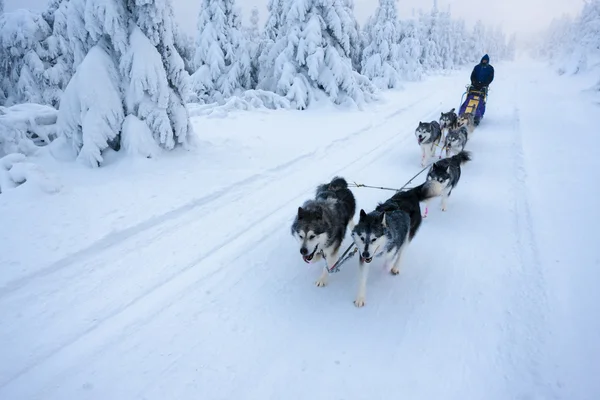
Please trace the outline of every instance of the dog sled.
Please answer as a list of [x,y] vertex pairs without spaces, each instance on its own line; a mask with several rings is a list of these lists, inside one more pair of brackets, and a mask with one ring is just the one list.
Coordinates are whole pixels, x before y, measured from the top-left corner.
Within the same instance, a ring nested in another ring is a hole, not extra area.
[[[459,117],[466,113],[472,113],[474,116],[474,122],[476,126],[479,124],[485,113],[486,104],[487,98],[487,88],[477,89],[470,85],[466,85],[467,91],[462,95],[461,100],[461,105],[459,111]],[[466,94],[466,98],[464,102],[462,101]]]

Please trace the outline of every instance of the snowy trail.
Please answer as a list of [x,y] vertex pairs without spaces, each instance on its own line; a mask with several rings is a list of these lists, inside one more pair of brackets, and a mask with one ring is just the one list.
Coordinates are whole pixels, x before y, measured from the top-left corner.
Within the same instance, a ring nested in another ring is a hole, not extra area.
[[[533,89],[554,85],[559,80],[536,65],[509,66],[494,84],[485,120],[468,146],[475,160],[463,168],[463,178],[449,201],[449,211],[441,213],[437,201],[409,249],[399,276],[392,277],[375,263],[369,278],[366,307],[358,310],[352,304],[356,288],[356,259],[352,260],[321,289],[312,285],[320,272],[320,265],[305,266],[288,231],[296,206],[313,193],[315,185],[337,173],[361,183],[399,187],[419,169],[420,154],[412,133],[419,119],[438,118],[440,109],[455,107],[462,83],[451,79],[435,93],[424,93],[422,99],[366,130],[360,131],[224,191],[126,231],[108,242],[99,242],[32,275],[8,282],[0,291],[0,339],[4,361],[0,367],[0,398],[13,399],[162,399],[166,398],[241,399],[371,399],[399,397],[414,399],[513,399],[594,398],[600,391],[590,374],[598,357],[598,319],[578,320],[556,292],[568,293],[595,277],[582,266],[569,276],[578,281],[570,286],[562,282],[563,274],[549,268],[552,256],[567,264],[575,260],[578,238],[569,249],[559,247],[568,239],[542,233],[545,211],[558,213],[568,200],[556,196],[562,188],[540,186],[537,181],[547,172],[544,157],[561,146],[561,141],[548,140],[547,148],[538,145],[545,127],[537,125],[544,106],[531,107],[537,102],[557,104],[564,91],[539,92]],[[354,189],[359,206],[367,210],[392,193],[366,189]],[[580,359],[568,358],[569,350],[557,350],[556,345],[573,346],[589,369],[567,375]],[[578,118],[580,128],[587,128],[587,119],[555,112],[561,124],[568,125]],[[565,318],[590,330],[574,334],[559,325]],[[598,264],[598,253],[591,244],[584,261]],[[555,228],[571,236],[569,220],[559,219]],[[519,77],[526,68],[535,82],[518,82],[506,77]],[[591,110],[577,97],[571,110]],[[596,345],[585,349],[575,341],[587,339]],[[555,201],[547,203],[541,189],[549,190]],[[577,303],[591,314],[593,302]],[[589,211],[598,223],[598,210]],[[555,175],[564,165],[554,165]]]

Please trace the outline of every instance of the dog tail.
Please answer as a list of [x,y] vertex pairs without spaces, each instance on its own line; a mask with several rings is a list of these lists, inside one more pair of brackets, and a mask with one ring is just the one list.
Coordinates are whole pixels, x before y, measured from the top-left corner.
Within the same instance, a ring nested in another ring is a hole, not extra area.
[[472,160],[471,155],[471,153],[463,150],[456,155],[452,157],[451,156],[451,161],[460,164],[458,165],[462,165],[467,162]]
[[407,195],[411,195],[416,197],[419,202],[423,202],[432,198],[440,195],[440,190],[436,185],[432,185],[430,181],[428,181],[407,191]]
[[337,176],[332,179],[332,180],[329,184],[329,189],[335,191],[339,190],[348,189],[348,184],[347,182],[344,178]]

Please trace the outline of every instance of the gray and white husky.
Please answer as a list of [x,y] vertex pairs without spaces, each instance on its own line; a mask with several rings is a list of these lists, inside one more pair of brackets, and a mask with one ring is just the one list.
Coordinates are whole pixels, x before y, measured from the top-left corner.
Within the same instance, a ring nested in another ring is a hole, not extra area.
[[464,126],[456,129],[451,129],[446,136],[444,146],[446,153],[446,157],[449,157],[452,152],[454,156],[462,151],[463,151],[465,147],[468,140],[467,128]]
[[446,134],[450,131],[457,128],[458,117],[455,111],[455,108],[452,108],[451,110],[445,113],[441,113],[439,122],[442,132],[442,133],[446,132]]
[[[472,159],[468,151],[460,151],[457,155],[437,161],[431,167],[426,178],[426,182],[430,182],[442,198],[441,203],[441,211],[447,211],[447,201],[453,190],[457,185],[461,176],[461,166]],[[427,207],[426,205],[425,216],[427,216],[429,201],[426,201]]]
[[437,121],[433,121],[428,123],[420,122],[415,131],[415,135],[422,151],[421,167],[427,165],[431,157],[435,154],[436,146],[438,146],[441,140],[441,127]]
[[378,205],[374,210],[368,214],[361,208],[359,221],[352,231],[352,238],[359,251],[359,280],[358,291],[354,304],[358,307],[364,306],[366,297],[366,286],[369,265],[374,257],[385,255],[387,269],[391,266],[390,272],[394,275],[398,274],[402,256],[406,247],[415,236],[422,222],[420,203],[439,195],[438,188],[430,182],[425,183],[407,191],[398,192],[385,202]]
[[330,183],[319,185],[316,191],[315,198],[307,201],[299,208],[291,228],[292,235],[297,238],[300,246],[300,253],[304,261],[308,263],[319,261],[323,256],[326,261],[322,274],[315,284],[318,286],[326,286],[328,275],[327,267],[331,268],[337,262],[339,249],[346,234],[346,229],[354,227],[353,218],[356,207],[355,197],[349,188],[345,178],[335,177]]
[[467,139],[470,140],[471,136],[474,131],[476,127],[476,125],[474,121],[474,115],[471,113],[465,113],[459,117],[457,121],[457,125],[460,129],[460,127],[465,127],[466,129],[467,135]]

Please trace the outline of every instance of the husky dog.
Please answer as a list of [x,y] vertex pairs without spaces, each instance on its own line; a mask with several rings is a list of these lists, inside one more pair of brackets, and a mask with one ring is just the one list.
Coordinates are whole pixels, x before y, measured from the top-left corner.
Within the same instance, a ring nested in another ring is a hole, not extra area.
[[457,154],[464,150],[467,142],[467,127],[463,126],[457,129],[450,129],[445,139],[444,147],[446,151],[446,157],[449,157],[451,153]]
[[385,202],[378,205],[375,210],[368,214],[361,208],[359,221],[352,231],[352,238],[359,251],[359,284],[358,291],[354,304],[358,307],[364,306],[366,297],[366,286],[369,264],[375,256],[386,255],[386,267],[392,266],[390,272],[394,275],[398,274],[403,252],[406,247],[415,236],[422,222],[420,203],[440,194],[437,187],[430,182],[425,183],[410,190],[397,193]]
[[449,112],[445,113],[441,113],[440,121],[439,122],[442,132],[446,131],[446,135],[450,130],[456,129],[457,127],[458,117],[456,113],[455,112],[455,108],[452,108]]
[[441,127],[437,121],[433,121],[429,123],[419,122],[419,125],[415,131],[415,134],[422,151],[422,155],[421,166],[425,166],[429,160],[435,153],[435,149],[441,140]]
[[306,263],[319,261],[323,255],[326,261],[322,274],[315,284],[318,286],[326,286],[328,275],[327,265],[331,268],[338,260],[338,252],[346,233],[346,229],[353,227],[353,217],[355,213],[356,205],[355,197],[348,187],[346,180],[340,177],[336,177],[328,184],[322,184],[317,187],[315,198],[307,201],[299,208],[291,229],[291,234],[299,240],[301,256]]
[[[460,179],[461,173],[461,165],[471,160],[470,152],[462,151],[452,157],[443,159],[433,164],[428,173],[426,181],[431,183],[436,189],[434,190],[442,196],[441,204],[441,211],[447,211],[447,201],[452,191],[457,185]],[[427,207],[426,206],[425,216],[427,216],[428,205],[429,201],[426,201]]]
[[474,120],[474,115],[471,113],[465,113],[458,118],[457,125],[460,129],[460,127],[465,127],[467,131],[467,139],[470,140],[471,136],[474,131],[476,127]]

